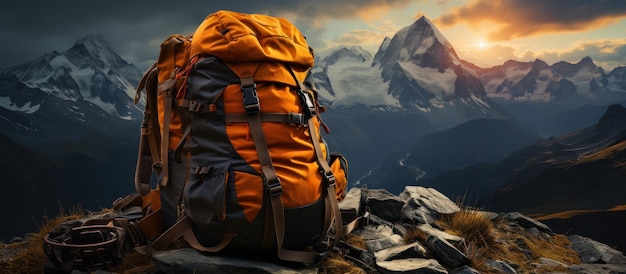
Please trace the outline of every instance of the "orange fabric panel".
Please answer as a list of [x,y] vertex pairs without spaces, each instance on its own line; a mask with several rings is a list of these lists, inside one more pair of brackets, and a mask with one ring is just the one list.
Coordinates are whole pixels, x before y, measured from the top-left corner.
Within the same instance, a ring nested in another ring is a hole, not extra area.
[[335,160],[330,167],[332,172],[335,177],[335,181],[336,197],[338,201],[342,201],[345,197],[347,184],[347,176],[346,172],[342,166],[340,160]]
[[216,56],[228,62],[243,62],[274,61],[285,62],[297,66],[312,67],[314,60],[313,55],[304,37],[296,27],[285,19],[259,14],[246,14],[222,10],[209,15],[199,26],[194,33],[194,42],[191,47],[190,56],[206,54]]
[[[266,133],[270,153],[274,167],[280,179],[283,190],[282,199],[285,207],[290,208],[297,207],[315,202],[321,197],[321,178],[312,145],[304,136],[308,137],[308,133],[305,128],[300,128],[299,132],[288,133],[291,126],[281,123],[264,123],[263,128]],[[254,143],[249,133],[248,127],[246,123],[228,123],[226,129],[227,133],[235,149],[257,172],[262,173]],[[242,202],[239,191],[242,188],[238,188],[238,199]],[[277,134],[271,135],[267,133],[273,132]],[[236,184],[245,183],[236,181]]]
[[142,210],[147,210],[149,206],[149,211],[155,211],[161,209],[160,189],[152,189],[151,192],[144,196],[143,195],[142,204]]
[[263,182],[261,177],[243,172],[234,171],[235,188],[237,195],[239,204],[242,208],[247,221],[252,222],[260,212],[263,202]]
[[[175,73],[185,68],[189,59],[189,49],[191,42],[187,37],[179,34],[172,34],[161,44],[161,48],[157,63],[157,67],[159,72],[158,79],[158,83],[161,84],[175,76]],[[171,73],[175,70],[174,74]]]

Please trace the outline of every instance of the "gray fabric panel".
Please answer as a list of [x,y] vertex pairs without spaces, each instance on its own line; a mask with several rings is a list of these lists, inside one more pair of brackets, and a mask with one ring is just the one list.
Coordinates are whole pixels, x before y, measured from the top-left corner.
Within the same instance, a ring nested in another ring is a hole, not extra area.
[[183,189],[188,176],[188,159],[183,157],[182,162],[179,163],[173,160],[173,154],[170,150],[168,155],[169,167],[169,181],[166,187],[161,186],[160,191],[162,215],[163,214],[164,227],[168,228],[175,224],[178,218],[177,213],[177,206],[183,192]]

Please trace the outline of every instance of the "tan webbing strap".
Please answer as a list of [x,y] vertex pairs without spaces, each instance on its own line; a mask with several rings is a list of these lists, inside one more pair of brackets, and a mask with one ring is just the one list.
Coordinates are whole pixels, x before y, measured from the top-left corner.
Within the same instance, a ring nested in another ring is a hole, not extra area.
[[201,244],[197,239],[192,229],[188,229],[183,233],[183,237],[187,242],[190,245],[197,250],[208,252],[217,252],[223,249],[231,242],[235,235],[236,234],[226,233],[224,235],[224,237],[221,242],[216,245],[211,247],[207,247]]
[[261,251],[266,252],[267,252],[272,248],[275,241],[276,240],[274,230],[274,219],[272,211],[272,208],[268,203],[265,207],[265,214],[264,231],[262,240],[261,245]]
[[[296,125],[302,125],[306,124],[306,119],[303,114],[299,113],[260,113],[260,118],[262,122],[269,122],[284,123]],[[225,122],[230,123],[241,123],[248,122],[248,118],[246,114],[225,114]]]
[[[150,74],[150,80],[146,84],[146,94],[147,98],[146,107],[147,112],[149,109],[149,119],[148,132],[147,132],[152,160],[153,164],[160,160],[160,154],[158,144],[160,142],[161,136],[159,130],[154,130],[159,128],[158,113],[158,70],[155,68]],[[161,172],[158,169],[157,172]]]
[[[329,204],[335,217],[335,241],[333,242],[333,246],[339,241],[343,238],[342,216],[341,215],[336,197],[335,184],[335,179],[322,151],[318,133],[313,126],[309,126],[309,130],[319,166],[320,166],[324,182],[326,183],[326,188],[325,199],[328,208]],[[313,116],[309,120],[309,125],[313,125]]]
[[345,225],[343,225],[343,230],[342,228],[343,234],[343,235],[347,235],[351,233],[359,224],[363,218],[362,216],[359,216],[349,223]]
[[[158,107],[157,97],[156,99],[157,87],[156,89],[158,72],[154,64],[151,70],[147,71],[137,89],[136,100],[138,102],[142,90],[146,89],[146,105],[144,111],[144,119],[142,122],[141,134],[139,146],[139,153],[136,166],[135,177],[135,187],[137,192],[143,195],[148,194],[151,188],[150,183],[152,175],[153,164],[160,161],[158,146],[160,138],[160,133],[154,129],[159,127],[158,118],[156,111]],[[149,153],[151,159],[149,164],[145,158],[146,153]],[[161,171],[156,170],[158,174]]]
[[171,119],[172,108],[173,100],[173,93],[175,86],[175,69],[172,72],[171,78],[164,82],[159,88],[159,93],[163,93],[164,99],[164,113],[161,131],[161,165],[162,175],[161,186],[167,186],[169,179],[168,151],[169,147],[169,135]]
[[161,233],[163,229],[163,215],[160,208],[156,210],[149,213],[144,217],[138,221],[139,226],[140,226],[142,231],[146,238],[151,240]]
[[218,252],[228,245],[232,240],[235,235],[230,233],[225,233],[221,242],[214,246],[208,247],[201,244],[193,232],[192,226],[192,222],[189,217],[186,215],[161,235],[150,245],[153,250],[163,250],[170,244],[182,236],[193,248],[201,251],[212,252]]
[[142,132],[140,139],[136,166],[134,178],[134,183],[136,192],[142,195],[149,194],[151,186],[150,185],[151,173],[152,171],[151,164],[147,163],[148,160],[144,158],[146,143],[146,139],[148,139],[148,136]]
[[145,71],[136,89],[136,91],[134,99],[134,103],[136,106],[139,102],[141,98],[141,91],[143,91],[146,85],[147,80],[148,82],[148,77],[150,73],[151,72],[158,67],[156,62]]

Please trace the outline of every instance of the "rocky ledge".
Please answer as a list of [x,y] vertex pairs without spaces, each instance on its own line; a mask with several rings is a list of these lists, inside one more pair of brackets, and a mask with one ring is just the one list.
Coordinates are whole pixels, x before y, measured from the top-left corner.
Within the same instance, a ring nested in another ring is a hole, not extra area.
[[[383,189],[352,188],[340,206],[346,216],[365,215],[362,224],[351,233],[349,237],[362,239],[362,246],[347,244],[340,256],[354,266],[348,270],[342,269],[342,273],[535,273],[626,273],[626,258],[623,253],[591,239],[576,235],[557,235],[546,225],[519,213],[497,213],[461,208],[435,189],[408,185],[400,195],[394,195]],[[185,248],[155,253],[153,258],[162,273],[321,273],[334,273],[333,269],[318,266],[288,267],[270,263],[228,257],[204,255],[192,249]],[[465,221],[471,226],[487,220],[493,231],[481,231],[484,243],[498,246],[497,253],[487,251],[494,247],[472,243],[464,233],[454,233],[454,228],[446,224],[444,219],[465,212]]]
[[[145,259],[147,264],[133,265],[131,270],[116,268],[116,272],[99,270],[95,273],[264,273],[449,273],[461,274],[482,273],[578,273],[582,274],[613,273],[626,273],[626,257],[623,253],[595,240],[583,236],[556,234],[545,224],[517,212],[501,213],[489,212],[467,207],[462,208],[435,189],[408,185],[400,195],[394,195],[383,189],[352,188],[340,205],[344,222],[361,215],[360,223],[320,264],[307,266],[275,263],[255,259],[202,254],[189,247],[156,252],[151,256],[139,254],[127,254],[127,259],[137,255]],[[0,248],[0,270],[15,269],[10,267],[20,249],[40,249],[42,236],[32,236]],[[30,260],[39,260],[39,256],[32,256]],[[75,274],[86,273],[74,269]]]

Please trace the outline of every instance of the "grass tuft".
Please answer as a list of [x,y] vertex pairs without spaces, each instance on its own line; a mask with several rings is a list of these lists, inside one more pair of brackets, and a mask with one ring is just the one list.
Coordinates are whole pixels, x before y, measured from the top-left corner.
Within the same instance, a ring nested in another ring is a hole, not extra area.
[[56,218],[50,219],[46,216],[43,217],[42,224],[39,232],[30,235],[25,241],[8,244],[1,244],[1,251],[9,253],[14,253],[5,261],[0,261],[0,273],[42,273],[44,269],[44,263],[47,258],[42,247],[44,239],[49,231],[56,227],[64,222],[77,219],[84,218],[85,214],[84,210],[79,206],[71,209],[67,214],[61,206],[59,214]]

